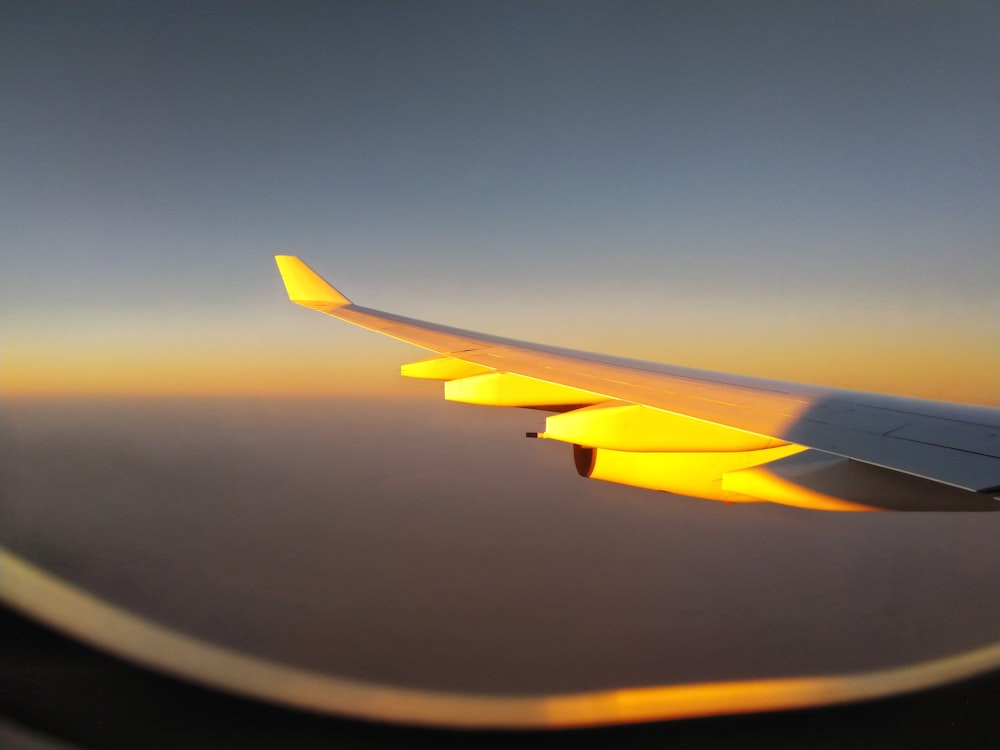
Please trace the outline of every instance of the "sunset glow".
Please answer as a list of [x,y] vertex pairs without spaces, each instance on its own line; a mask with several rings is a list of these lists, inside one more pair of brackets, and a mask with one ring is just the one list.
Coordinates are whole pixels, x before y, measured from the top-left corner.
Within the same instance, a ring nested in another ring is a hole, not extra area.
[[[138,325],[125,336],[105,338],[99,329],[71,338],[51,330],[40,330],[27,340],[14,325],[6,334],[0,358],[0,393],[10,395],[153,394],[276,395],[413,395],[427,391],[398,376],[400,365],[420,357],[422,350],[402,344],[360,336],[335,321],[319,320],[319,327],[276,308],[275,313],[290,329],[258,337],[241,330],[208,322],[202,328],[193,322],[182,337],[145,336]],[[597,333],[592,338],[541,320],[537,328],[488,332],[520,335],[527,339],[635,358],[838,387],[989,405],[1000,404],[1000,333],[988,325],[935,331],[915,325],[912,330],[866,330],[855,324],[842,331],[819,329],[812,333],[761,328],[736,338],[713,324],[701,336],[690,330],[683,335],[668,325],[662,337],[650,323],[646,339],[639,341],[632,326],[622,340]],[[281,289],[273,290],[277,306],[284,302]]]

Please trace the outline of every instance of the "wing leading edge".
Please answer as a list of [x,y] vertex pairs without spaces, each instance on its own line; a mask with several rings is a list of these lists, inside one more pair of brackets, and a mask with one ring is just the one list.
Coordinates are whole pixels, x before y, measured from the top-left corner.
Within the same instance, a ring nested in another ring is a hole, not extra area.
[[403,365],[402,375],[444,381],[445,399],[469,403],[537,408],[553,412],[539,437],[573,443],[576,469],[582,476],[729,502],[769,501],[823,510],[1000,510],[994,495],[1000,492],[1000,409],[832,389],[618,358],[524,342],[417,320],[356,305],[295,256],[275,256],[290,300],[297,304],[437,353],[435,357]]

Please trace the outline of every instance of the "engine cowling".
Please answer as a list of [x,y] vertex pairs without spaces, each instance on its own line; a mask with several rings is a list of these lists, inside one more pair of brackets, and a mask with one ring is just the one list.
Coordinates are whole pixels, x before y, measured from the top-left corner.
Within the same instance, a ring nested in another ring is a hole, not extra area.
[[759,502],[763,499],[723,488],[723,477],[726,473],[775,460],[805,450],[802,446],[789,445],[751,451],[725,452],[636,452],[587,447],[575,443],[573,450],[576,469],[581,476],[626,485],[727,502]]
[[875,511],[904,509],[893,504],[893,498],[904,498],[906,510],[943,511],[996,511],[996,502],[991,497],[819,451],[793,445],[752,451],[728,452],[640,453],[588,447],[576,444],[573,449],[575,467],[580,476],[626,485],[730,503],[767,502],[825,511]]

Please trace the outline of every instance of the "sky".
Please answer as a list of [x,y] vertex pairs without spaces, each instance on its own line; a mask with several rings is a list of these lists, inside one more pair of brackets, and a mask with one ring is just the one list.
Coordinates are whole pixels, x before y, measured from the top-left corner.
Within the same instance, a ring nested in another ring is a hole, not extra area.
[[61,2],[5,0],[0,18],[0,543],[76,586],[172,629],[291,665],[393,685],[510,693],[891,668],[994,643],[1000,624],[999,514],[826,514],[767,504],[731,506],[577,478],[568,446],[524,439],[545,414],[442,403],[440,384],[400,378],[398,366],[428,353],[289,304],[272,256],[297,254],[359,304],[465,329],[614,355],[858,389],[993,405],[1000,401],[1000,212],[1000,48],[996,2]]
[[361,304],[475,330],[642,359],[939,399],[996,404],[1000,395],[1000,328],[995,288],[1000,270],[997,5],[986,2],[561,3],[12,2],[0,8],[0,363],[3,394],[408,395],[394,368],[422,353],[289,306],[270,256],[297,253]]

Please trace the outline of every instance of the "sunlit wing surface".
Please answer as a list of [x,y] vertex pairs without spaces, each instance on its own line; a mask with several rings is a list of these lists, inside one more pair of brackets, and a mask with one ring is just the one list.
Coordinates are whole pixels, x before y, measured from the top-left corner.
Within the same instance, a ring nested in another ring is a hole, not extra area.
[[1000,509],[1000,409],[833,389],[617,358],[508,339],[427,322],[357,306],[295,256],[275,256],[291,302],[437,353],[435,357],[403,365],[402,375],[443,381],[445,399],[475,404],[537,408],[550,411],[545,431],[534,436],[571,443],[575,466],[581,476],[725,502],[772,502],[814,509],[846,511],[895,510],[979,511]]

